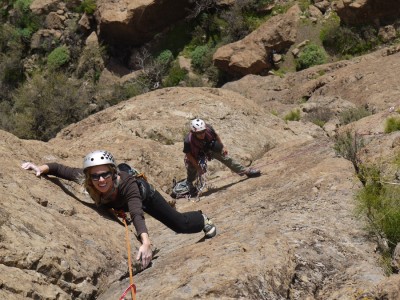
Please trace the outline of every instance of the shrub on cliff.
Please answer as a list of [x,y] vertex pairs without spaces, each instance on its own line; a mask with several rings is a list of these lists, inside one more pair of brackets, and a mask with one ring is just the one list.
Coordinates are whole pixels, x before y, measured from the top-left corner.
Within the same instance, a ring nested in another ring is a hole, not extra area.
[[35,15],[31,12],[30,7],[32,0],[15,0],[13,4],[13,18],[11,18],[11,24],[16,27],[24,38],[25,42],[29,42],[31,35],[39,29],[41,21],[39,16]]
[[378,167],[374,166],[362,166],[360,169],[359,176],[361,176],[365,186],[357,192],[356,198],[358,202],[358,212],[362,215],[366,216],[370,226],[370,230],[379,237],[384,238],[387,242],[390,252],[393,252],[396,246],[400,241],[400,201],[398,195],[400,191],[400,187],[395,185],[390,185],[387,180],[384,179]]
[[301,116],[300,110],[298,109],[296,109],[289,112],[289,113],[285,115],[284,120],[287,121],[299,121]]
[[350,130],[345,130],[347,131],[342,132],[335,137],[334,149],[337,154],[352,162],[357,174],[360,170],[360,160],[358,155],[361,148],[363,148],[365,144],[364,139]]
[[47,62],[48,67],[53,70],[59,68],[69,62],[70,57],[70,53],[67,47],[66,46],[62,46],[56,48],[48,55]]
[[207,62],[207,55],[209,51],[210,51],[209,46],[205,45],[201,46],[198,46],[194,49],[190,55],[190,57],[192,60],[192,65],[195,70],[200,71],[200,72],[205,70],[205,66]]
[[328,22],[326,26],[321,30],[320,37],[324,46],[331,54],[340,56],[353,55],[360,55],[372,49],[377,45],[379,41],[376,30],[372,26],[368,26],[356,28],[352,28],[340,25],[340,21],[336,21],[334,22]]
[[83,100],[88,98],[80,88],[80,83],[70,79],[64,74],[53,72],[47,76],[41,75],[36,75],[29,81],[16,90],[12,112],[12,116],[15,121],[15,125],[12,132],[20,138],[31,139],[36,139],[46,141],[54,137],[61,129],[70,124],[81,120],[85,115],[87,103]]
[[298,70],[302,70],[311,67],[311,66],[323,64],[327,62],[327,55],[324,49],[316,44],[310,43],[304,47],[296,61],[296,69]]
[[346,125],[356,121],[367,116],[371,115],[371,111],[370,113],[365,107],[358,107],[354,108],[351,108],[347,110],[342,111],[339,116],[340,123],[343,125]]
[[187,74],[188,72],[184,69],[180,68],[180,67],[176,62],[169,70],[167,75],[163,80],[163,87],[179,86],[178,85],[178,84],[187,78]]
[[97,6],[95,0],[83,0],[79,6],[78,5],[77,11],[83,13],[83,12],[89,15],[92,15],[95,11]]
[[390,133],[395,131],[399,131],[400,129],[400,118],[398,117],[391,117],[387,119],[385,125],[385,133]]

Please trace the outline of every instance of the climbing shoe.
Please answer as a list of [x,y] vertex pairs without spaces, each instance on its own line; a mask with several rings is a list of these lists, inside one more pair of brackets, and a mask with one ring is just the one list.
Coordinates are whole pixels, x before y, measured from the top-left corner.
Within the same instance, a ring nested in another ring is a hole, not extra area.
[[261,175],[261,174],[260,170],[251,168],[249,168],[244,172],[244,176],[245,175],[250,178],[255,177],[257,177]]
[[196,187],[193,186],[192,182],[190,182],[185,179],[181,180],[182,181],[177,182],[174,180],[171,194],[170,194],[172,198],[178,199],[179,198],[189,197],[193,197],[197,195],[197,191]]
[[203,229],[206,238],[211,238],[215,236],[216,234],[216,228],[212,221],[205,215],[203,213],[204,220],[204,224],[205,224]]

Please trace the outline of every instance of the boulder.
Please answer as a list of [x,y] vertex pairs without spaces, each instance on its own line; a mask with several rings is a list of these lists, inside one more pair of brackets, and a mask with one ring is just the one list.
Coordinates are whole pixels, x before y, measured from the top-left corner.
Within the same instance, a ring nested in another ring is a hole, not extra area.
[[316,7],[324,14],[327,12],[331,5],[330,1],[324,0],[316,0],[313,5]]
[[343,23],[351,26],[371,24],[376,25],[385,25],[389,24],[400,17],[400,2],[397,0],[387,0],[383,1],[379,0],[338,0],[333,5],[334,9],[337,13]]
[[98,38],[95,32],[93,32],[86,38],[85,45],[83,49],[79,58],[78,63],[76,70],[77,75],[80,77],[90,78],[94,80],[95,76],[102,72],[105,66],[105,63],[102,57],[102,51],[99,43]]
[[49,45],[54,46],[56,45],[56,41],[60,39],[62,35],[62,31],[51,29],[40,29],[34,33],[31,39],[31,41],[30,48],[34,50],[37,49],[42,49],[48,47]]
[[97,8],[95,13],[95,17],[97,21],[98,31],[99,37],[107,43],[114,45],[140,45],[150,40],[158,33],[162,31],[172,24],[186,16],[190,7],[190,0],[152,0],[130,1],[129,0],[117,1],[102,0],[97,2]]
[[274,67],[270,58],[273,52],[284,52],[288,50],[291,45],[295,42],[297,31],[297,22],[299,21],[301,9],[296,5],[288,10],[286,14],[273,17],[243,39],[234,43],[228,44],[223,46],[218,49],[213,56],[213,62],[218,68],[226,72],[235,76],[243,76],[249,74],[256,74],[265,73]]
[[51,12],[46,16],[45,23],[45,27],[48,29],[62,30],[64,27],[63,21],[65,20],[65,17],[55,12]]
[[396,245],[393,255],[391,263],[392,268],[398,273],[400,272],[400,243]]

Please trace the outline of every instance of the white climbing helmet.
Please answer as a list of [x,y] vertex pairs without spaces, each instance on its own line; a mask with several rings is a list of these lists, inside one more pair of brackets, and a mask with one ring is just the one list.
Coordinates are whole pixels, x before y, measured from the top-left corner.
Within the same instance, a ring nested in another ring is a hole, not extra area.
[[195,119],[191,121],[190,127],[192,132],[197,132],[206,130],[206,125],[204,121],[200,119]]
[[97,150],[88,154],[84,159],[83,164],[83,168],[86,169],[90,167],[101,165],[110,164],[116,167],[116,164],[113,156],[110,152],[103,150]]

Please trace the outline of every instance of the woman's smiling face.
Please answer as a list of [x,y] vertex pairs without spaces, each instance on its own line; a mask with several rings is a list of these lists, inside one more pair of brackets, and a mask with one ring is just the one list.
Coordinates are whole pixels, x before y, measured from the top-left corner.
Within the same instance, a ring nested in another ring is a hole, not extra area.
[[106,165],[98,165],[100,166],[95,166],[90,168],[89,173],[89,177],[90,175],[94,188],[96,188],[99,192],[103,193],[107,193],[113,186],[113,179],[112,181],[113,174],[110,168]]

